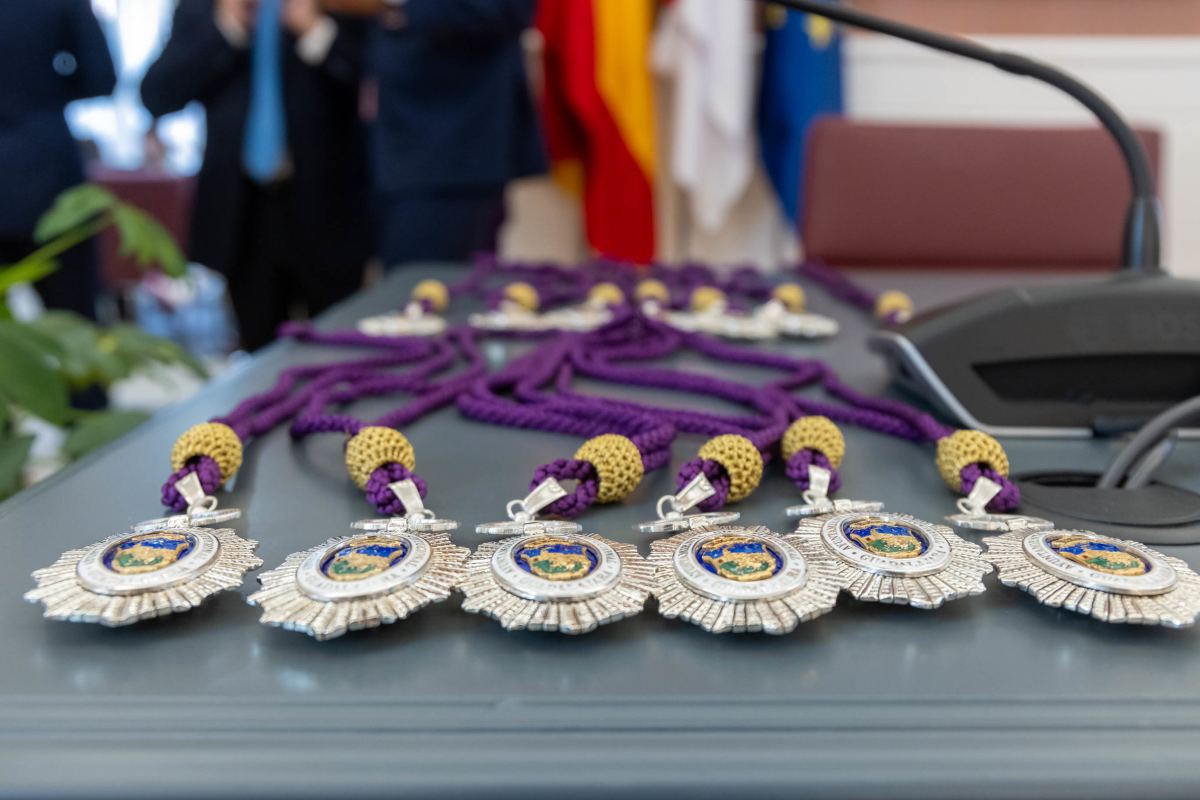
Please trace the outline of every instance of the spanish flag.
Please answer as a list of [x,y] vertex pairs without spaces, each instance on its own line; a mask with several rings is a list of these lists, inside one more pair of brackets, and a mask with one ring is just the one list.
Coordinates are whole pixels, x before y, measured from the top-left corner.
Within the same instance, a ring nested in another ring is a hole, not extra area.
[[653,182],[655,171],[655,143],[653,97],[648,55],[654,15],[654,0],[540,0],[537,25],[543,37],[545,84],[543,111],[548,146],[559,180],[582,191],[586,233],[590,245],[602,256],[642,263],[652,261],[655,251]]

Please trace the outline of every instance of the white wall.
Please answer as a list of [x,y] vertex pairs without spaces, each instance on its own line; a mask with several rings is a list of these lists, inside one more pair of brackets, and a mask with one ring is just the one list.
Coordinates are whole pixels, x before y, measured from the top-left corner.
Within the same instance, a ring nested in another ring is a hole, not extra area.
[[[1164,133],[1163,190],[1165,205],[1165,252],[1168,266],[1177,273],[1200,277],[1200,38],[1052,37],[992,37],[980,39],[991,46],[1012,50],[1063,66],[1108,95],[1134,123],[1155,127]],[[1088,113],[1059,91],[979,65],[878,36],[853,36],[847,50],[847,99],[850,116],[867,120],[1028,125],[1089,123]],[[508,255],[572,261],[585,255],[577,205],[546,181],[532,181],[515,188],[510,222],[502,238],[502,248]],[[660,219],[660,236],[666,256],[681,255],[679,241],[695,241],[672,211],[673,201],[666,192],[666,224]],[[778,244],[764,241],[747,248],[743,258],[761,260],[763,253],[778,252]],[[750,216],[772,213],[761,192],[749,193]],[[697,252],[694,244],[690,255],[710,259],[731,259],[728,246]],[[729,241],[746,240],[734,234]]]

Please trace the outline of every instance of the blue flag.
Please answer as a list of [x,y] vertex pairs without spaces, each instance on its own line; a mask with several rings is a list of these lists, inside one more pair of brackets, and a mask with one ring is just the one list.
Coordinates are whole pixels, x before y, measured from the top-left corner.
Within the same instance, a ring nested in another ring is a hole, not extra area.
[[802,195],[806,133],[812,121],[820,115],[843,113],[842,36],[837,27],[826,18],[792,12],[782,13],[782,8],[769,6],[766,42],[759,102],[759,131],[762,156],[766,170],[786,214],[794,223],[799,223],[803,215]]

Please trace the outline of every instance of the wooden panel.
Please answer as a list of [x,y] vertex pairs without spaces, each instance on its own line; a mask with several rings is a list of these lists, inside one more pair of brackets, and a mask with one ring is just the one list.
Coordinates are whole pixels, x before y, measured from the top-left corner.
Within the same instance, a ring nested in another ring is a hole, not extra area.
[[976,34],[1122,35],[1200,35],[1200,0],[852,0],[856,7],[906,21],[946,31]]

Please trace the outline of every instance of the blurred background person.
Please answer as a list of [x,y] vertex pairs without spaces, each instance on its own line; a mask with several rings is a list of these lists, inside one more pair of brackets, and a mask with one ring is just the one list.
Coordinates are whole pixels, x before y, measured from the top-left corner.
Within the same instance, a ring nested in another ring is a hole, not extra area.
[[[111,94],[117,80],[108,47],[89,3],[78,0],[38,0],[34,2],[0,2],[0,116],[0,263],[14,262],[34,251],[33,233],[37,219],[50,208],[59,192],[85,181],[81,147],[71,135],[63,110],[70,101]],[[68,251],[60,259],[60,270],[35,284],[38,292],[47,307],[66,308],[94,319],[98,281],[94,244],[89,241]]]
[[511,180],[545,172],[546,162],[540,124],[530,92],[521,43],[521,34],[533,24],[535,0],[322,0],[326,10],[374,17],[370,55],[376,120],[372,130],[371,163],[380,230],[378,254],[388,267],[414,261],[465,261],[477,250],[492,250],[504,212],[504,190]]
[[359,288],[370,245],[364,132],[357,108],[364,32],[360,23],[323,14],[316,0],[179,0],[170,38],[142,82],[142,100],[155,117],[178,110],[194,100],[204,105],[207,121],[207,143],[197,182],[190,239],[190,258],[226,274],[243,347],[252,351],[273,340],[277,328],[297,305],[313,316]]

